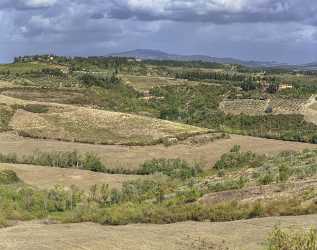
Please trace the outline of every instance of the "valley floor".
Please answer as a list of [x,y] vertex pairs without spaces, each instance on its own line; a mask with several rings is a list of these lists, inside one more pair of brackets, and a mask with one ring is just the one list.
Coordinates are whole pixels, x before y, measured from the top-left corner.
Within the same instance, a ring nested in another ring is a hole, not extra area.
[[117,226],[103,226],[91,223],[67,224],[46,224],[39,221],[27,222],[23,222],[11,227],[0,229],[0,249],[25,250],[50,249],[69,250],[73,249],[98,250],[160,250],[167,249],[172,250],[207,249],[214,249],[221,250],[228,249],[259,250],[266,248],[264,244],[269,234],[276,225],[281,227],[294,229],[299,228],[317,226],[317,215],[309,215],[307,216],[285,217],[273,217],[222,223],[196,222],[188,222],[165,225],[145,225],[141,224],[137,225]]

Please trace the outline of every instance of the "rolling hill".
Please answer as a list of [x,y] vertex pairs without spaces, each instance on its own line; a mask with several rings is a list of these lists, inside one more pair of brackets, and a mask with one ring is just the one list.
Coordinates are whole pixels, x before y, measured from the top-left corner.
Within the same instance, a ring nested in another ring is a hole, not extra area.
[[143,49],[134,50],[125,52],[114,53],[107,56],[113,57],[117,57],[136,58],[147,60],[165,60],[188,61],[200,61],[213,63],[226,64],[238,64],[253,67],[267,67],[280,66],[284,64],[272,61],[270,62],[260,61],[246,61],[233,58],[223,58],[213,57],[205,55],[183,55],[171,54],[161,51],[157,50]]

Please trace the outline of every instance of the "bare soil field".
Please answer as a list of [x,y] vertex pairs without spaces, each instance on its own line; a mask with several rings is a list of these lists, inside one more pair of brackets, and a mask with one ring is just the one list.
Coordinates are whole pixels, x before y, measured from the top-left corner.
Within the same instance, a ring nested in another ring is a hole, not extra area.
[[145,146],[96,145],[68,142],[64,142],[52,140],[43,140],[20,137],[10,132],[5,133],[0,133],[0,152],[5,154],[10,153],[16,153],[21,156],[33,154],[37,150],[46,152],[53,151],[68,151],[77,150],[79,153],[92,152],[97,154],[108,168],[117,168],[134,169],[139,167],[144,161],[156,158],[180,158],[192,162],[197,162],[206,167],[211,167],[223,154],[228,152],[234,145],[241,145],[241,150],[246,151],[252,151],[261,154],[265,153],[272,154],[284,151],[288,151],[292,150],[299,151],[306,149],[317,149],[317,145],[294,142],[283,141],[267,139],[236,135],[231,135],[229,139],[222,139],[207,143],[194,145],[181,143],[167,147],[163,145]]
[[17,164],[6,164],[0,163],[0,170],[7,170],[7,169],[15,171],[20,179],[25,183],[42,189],[47,189],[52,188],[56,185],[61,185],[65,187],[71,187],[73,184],[83,190],[89,190],[90,187],[95,184],[109,184],[110,188],[120,188],[123,182],[143,178],[147,178],[143,176],[129,175],[116,175],[100,173],[93,172],[84,170],[74,169],[68,169],[38,166]]
[[0,249],[7,250],[31,250],[46,249],[73,250],[77,249],[94,250],[166,250],[183,250],[208,249],[223,250],[228,248],[238,250],[260,250],[265,248],[264,244],[269,234],[276,224],[283,228],[289,228],[293,229],[317,227],[317,215],[309,215],[307,216],[285,217],[275,217],[220,223],[200,222],[188,222],[164,225],[148,225],[104,226],[91,223],[67,224],[45,224],[39,221],[27,222],[21,222],[14,226],[6,228],[0,229]]

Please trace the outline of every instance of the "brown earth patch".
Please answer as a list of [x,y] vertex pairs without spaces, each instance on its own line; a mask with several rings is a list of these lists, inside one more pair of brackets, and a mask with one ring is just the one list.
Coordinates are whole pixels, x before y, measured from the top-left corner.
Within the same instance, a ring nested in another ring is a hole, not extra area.
[[143,176],[131,175],[115,175],[100,173],[93,172],[84,170],[74,169],[70,169],[36,166],[32,165],[12,164],[6,164],[0,163],[0,170],[5,170],[9,169],[15,171],[20,179],[27,184],[37,187],[41,189],[47,189],[52,188],[56,185],[61,185],[67,187],[71,187],[73,184],[83,190],[89,190],[90,187],[95,184],[108,184],[112,188],[120,188],[123,182],[143,178],[147,178]]
[[276,225],[285,228],[304,228],[317,227],[317,215],[308,215],[306,216],[284,217],[275,217],[219,223],[201,222],[187,222],[164,225],[154,225],[148,224],[120,226],[103,226],[91,223],[65,224],[53,224],[47,225],[39,221],[29,222],[22,222],[17,225],[8,228],[0,229],[0,249],[7,250],[33,250],[44,249],[53,250],[57,249],[62,250],[77,250],[81,249],[90,250],[163,250],[188,250],[209,249],[220,250],[227,246],[231,249],[240,250],[259,250],[265,247],[264,243],[270,233]]

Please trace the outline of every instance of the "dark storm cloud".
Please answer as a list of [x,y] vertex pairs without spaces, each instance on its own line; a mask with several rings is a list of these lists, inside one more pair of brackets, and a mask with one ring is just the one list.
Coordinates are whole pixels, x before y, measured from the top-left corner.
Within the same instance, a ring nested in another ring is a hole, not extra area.
[[219,24],[224,23],[247,22],[288,22],[293,21],[307,23],[314,23],[316,20],[317,2],[314,0],[198,0],[194,1],[190,0],[180,0],[176,1],[168,0],[159,0],[155,1],[147,0],[113,0],[113,5],[108,14],[112,17],[124,19],[127,18],[133,18],[143,20],[168,20],[190,22],[210,22]]
[[[298,51],[297,57],[302,54],[302,60],[310,60],[312,53],[308,52],[317,44],[317,0],[311,0],[0,0],[0,29],[3,33],[0,37],[0,45],[1,51],[6,48],[7,57],[14,53],[32,53],[45,50],[48,46],[54,52],[64,54],[72,53],[81,54],[104,54],[108,51],[117,51],[138,48],[153,48],[164,49],[171,52],[188,53],[202,53],[213,55],[220,51],[227,56],[249,57],[247,48],[254,45],[255,40],[261,49],[252,52],[253,57],[277,56],[276,51],[283,51],[288,48],[285,59],[294,60],[291,50]],[[241,53],[234,53],[240,49]],[[292,42],[292,46],[287,45]],[[230,50],[230,55],[226,54]]]
[[40,9],[44,8],[48,8],[54,6],[57,2],[57,0],[2,0],[2,1],[0,4],[0,9],[2,8],[11,9],[9,8],[20,10]]
[[85,10],[91,12],[90,17],[94,19],[98,19],[106,17],[121,19],[128,19],[132,18],[145,21],[152,20],[166,20],[192,22],[232,23],[239,22],[288,22],[292,21],[305,23],[316,24],[317,20],[316,14],[317,10],[317,1],[313,0],[112,0],[108,1],[100,0],[93,0],[89,1],[79,0],[2,0],[5,2],[0,3],[0,8],[11,8],[20,10],[41,9],[49,8],[59,6],[58,11],[70,8],[76,9],[84,6]]

